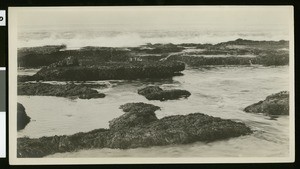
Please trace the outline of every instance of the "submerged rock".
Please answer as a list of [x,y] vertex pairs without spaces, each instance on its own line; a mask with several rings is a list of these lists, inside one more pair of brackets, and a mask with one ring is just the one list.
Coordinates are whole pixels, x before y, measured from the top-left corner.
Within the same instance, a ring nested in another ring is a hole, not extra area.
[[266,115],[289,115],[289,92],[287,91],[281,91],[281,92],[267,96],[265,100],[261,101],[258,102],[246,107],[244,110],[245,112],[252,113],[262,113]]
[[[95,90],[89,87],[89,85],[81,84],[77,85],[72,83],[70,84],[62,85],[58,85],[43,83],[18,83],[18,95],[30,95],[47,96],[68,97],[77,97],[81,99],[101,98],[105,97],[105,94],[101,93],[99,93]],[[100,87],[104,87],[102,86],[100,85]]]
[[139,103],[128,103],[120,107],[126,113],[123,115],[110,121],[110,129],[99,129],[84,133],[82,132],[73,135],[67,136],[66,135],[60,136],[45,137],[30,139],[32,138],[18,138],[17,143],[17,157],[41,157],[56,153],[76,151],[82,149],[105,148],[119,148],[124,149],[142,147],[158,146],[162,145],[179,144],[185,144],[200,141],[207,142],[245,135],[252,133],[251,129],[241,122],[236,122],[206,115],[201,113],[196,113],[185,115],[178,115],[165,117],[158,120],[154,112],[160,108],[151,104]]
[[28,116],[23,105],[19,103],[17,103],[17,130],[21,130],[25,128],[28,123],[29,123],[31,118]]
[[162,101],[167,100],[173,100],[181,98],[186,98],[190,96],[191,94],[189,91],[177,89],[168,90],[164,90],[157,86],[149,86],[138,90],[138,94],[145,96],[148,100],[158,100]]

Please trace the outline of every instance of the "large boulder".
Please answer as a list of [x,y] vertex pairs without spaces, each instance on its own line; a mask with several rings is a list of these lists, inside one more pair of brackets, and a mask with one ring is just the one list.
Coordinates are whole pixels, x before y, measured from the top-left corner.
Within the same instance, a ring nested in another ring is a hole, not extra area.
[[29,123],[31,118],[28,116],[23,105],[19,103],[17,103],[17,130],[21,130],[25,128],[25,126]]
[[189,91],[185,90],[176,89],[168,90],[164,90],[157,86],[148,86],[144,88],[138,90],[138,94],[145,96],[148,100],[158,100],[162,101],[167,100],[173,100],[181,98],[186,98],[190,96],[191,94]]
[[281,92],[267,96],[265,100],[261,101],[258,102],[246,107],[244,110],[245,112],[252,113],[262,113],[266,115],[289,115],[289,92],[287,91],[281,91]]
[[154,113],[159,107],[150,104],[140,103],[128,103],[120,107],[126,113],[110,122],[110,129],[99,129],[84,133],[83,132],[68,136],[67,135],[37,138],[18,138],[17,143],[17,153],[18,157],[40,157],[60,152],[65,152],[76,151],[81,149],[104,148],[119,148],[124,149],[142,147],[146,147],[166,145],[177,144],[185,144],[192,143],[197,141],[208,142],[246,135],[252,133],[251,129],[243,123],[210,116],[200,113],[196,113],[185,115],[178,115],[165,117],[158,120]]

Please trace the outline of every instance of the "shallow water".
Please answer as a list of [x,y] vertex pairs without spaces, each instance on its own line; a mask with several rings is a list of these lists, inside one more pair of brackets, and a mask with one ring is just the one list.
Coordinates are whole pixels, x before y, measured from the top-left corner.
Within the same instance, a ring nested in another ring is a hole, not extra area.
[[[288,70],[288,66],[276,67],[263,67],[259,66],[255,67],[236,66],[234,67],[216,67],[197,69],[189,68],[183,72],[184,76],[178,76],[167,79],[149,79],[129,81],[104,81],[111,84],[109,88],[100,90],[107,95],[106,98],[85,100],[43,96],[18,96],[18,102],[22,103],[26,109],[27,114],[33,119],[25,128],[17,133],[19,137],[27,136],[30,137],[53,136],[53,135],[72,134],[79,132],[84,132],[99,128],[108,128],[108,121],[123,114],[119,107],[121,105],[130,102],[141,102],[150,103],[161,107],[162,109],[156,112],[158,118],[171,115],[184,114],[199,112],[218,117],[244,122],[254,130],[254,134],[246,136],[208,143],[197,142],[192,144],[184,145],[175,145],[145,148],[140,148],[124,150],[104,148],[106,149],[82,150],[77,152],[65,153],[58,153],[47,157],[159,157],[225,157],[240,157],[238,156],[250,157],[254,156],[275,157],[288,156],[289,150],[289,117],[280,117],[275,120],[270,120],[270,118],[259,114],[251,114],[241,111],[247,106],[264,99],[269,95],[284,90],[288,90],[289,83]],[[189,91],[193,94],[187,99],[184,99],[160,102],[161,101],[149,101],[142,96],[137,94],[137,89],[141,88],[150,84],[160,85],[163,89],[184,89]]]

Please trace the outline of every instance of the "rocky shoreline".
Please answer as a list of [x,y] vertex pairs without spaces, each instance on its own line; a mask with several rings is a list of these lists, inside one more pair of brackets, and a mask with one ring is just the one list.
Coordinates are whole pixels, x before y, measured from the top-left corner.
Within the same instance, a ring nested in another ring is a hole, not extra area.
[[[289,65],[289,42],[284,40],[278,41],[257,41],[241,39],[236,39],[238,40],[219,43],[214,45],[212,44],[197,44],[193,43],[187,44],[148,44],[135,47],[114,48],[112,47],[97,47],[89,46],[74,50],[67,50],[64,45],[23,48],[18,49],[18,62],[21,67],[28,68],[40,68],[61,62],[61,66],[68,66],[72,60],[69,60],[70,57],[76,58],[72,65],[83,66],[88,67],[92,65],[96,65],[102,63],[116,63],[121,62],[130,66],[135,63],[144,62],[156,62],[153,64],[158,64],[156,68],[159,68],[163,65],[158,61],[179,61],[183,62],[189,66],[201,67],[207,65],[244,65],[257,64],[267,66],[272,66]],[[111,70],[118,69],[118,66],[109,68],[103,70]],[[110,77],[108,76],[104,76],[103,79]],[[126,69],[125,65],[122,69]],[[67,62],[62,60],[68,60]]]
[[28,157],[41,157],[56,153],[69,152],[85,149],[106,148],[118,148],[123,149],[166,145],[175,144],[185,144],[192,143],[197,141],[208,142],[236,137],[253,133],[251,129],[242,123],[210,116],[200,113],[196,113],[185,115],[178,115],[165,117],[158,120],[154,112],[160,108],[151,104],[139,103],[128,103],[120,107],[126,113],[121,116],[110,121],[110,129],[98,129],[84,133],[83,132],[68,136],[68,135],[36,138],[29,138],[25,137],[17,139],[17,156],[25,158]]

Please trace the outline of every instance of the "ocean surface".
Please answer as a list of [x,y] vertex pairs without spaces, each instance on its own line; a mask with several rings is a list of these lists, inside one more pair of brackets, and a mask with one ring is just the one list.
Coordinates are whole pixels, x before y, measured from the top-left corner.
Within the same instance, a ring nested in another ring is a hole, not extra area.
[[[120,105],[130,102],[141,102],[150,103],[161,107],[161,110],[156,111],[157,118],[161,118],[166,116],[199,112],[213,116],[243,122],[256,132],[250,135],[207,143],[197,142],[192,144],[182,145],[174,145],[144,148],[127,149],[127,150],[105,148],[103,149],[82,150],[75,152],[59,153],[48,156],[45,158],[52,157],[284,157],[289,156],[289,129],[290,121],[289,116],[283,116],[275,119],[259,114],[251,114],[243,112],[243,108],[264,99],[268,95],[276,93],[280,91],[289,89],[289,66],[283,66],[271,67],[255,66],[216,66],[218,67],[200,68],[188,68],[183,71],[183,75],[165,79],[122,80],[116,81],[94,81],[88,83],[108,83],[109,87],[100,91],[106,94],[105,98],[87,100],[45,96],[18,96],[18,102],[22,103],[26,109],[27,114],[31,117],[31,122],[27,125],[25,129],[18,132],[18,137],[25,137],[36,138],[44,136],[63,135],[68,135],[80,132],[86,132],[94,129],[103,128],[108,128],[108,122],[124,113],[119,108]],[[192,93],[190,97],[186,99],[163,101],[149,101],[144,97],[137,94],[137,90],[148,85],[156,84],[165,89],[185,89]],[[32,74],[38,70],[19,70],[19,74]]]
[[289,29],[285,25],[277,24],[263,24],[254,26],[252,25],[224,25],[220,24],[190,25],[184,25],[178,24],[165,26],[163,25],[153,26],[149,28],[142,25],[135,26],[131,26],[119,24],[106,25],[104,24],[78,25],[78,24],[58,27],[48,26],[23,26],[18,29],[18,47],[29,47],[49,45],[57,45],[66,44],[68,49],[76,49],[87,46],[119,47],[133,47],[146,44],[147,43],[171,43],[175,44],[186,43],[210,43],[214,44],[234,40],[240,38],[252,40],[289,40]]

